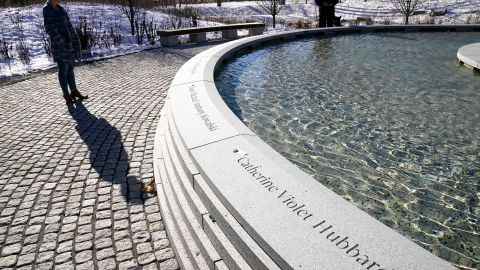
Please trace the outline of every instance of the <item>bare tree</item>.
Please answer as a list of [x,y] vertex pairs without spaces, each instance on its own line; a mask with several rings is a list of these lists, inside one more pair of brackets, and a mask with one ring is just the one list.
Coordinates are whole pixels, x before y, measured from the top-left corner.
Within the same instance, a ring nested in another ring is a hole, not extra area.
[[410,16],[414,15],[414,13],[418,10],[419,6],[425,2],[425,0],[390,0],[395,7],[402,13],[405,19],[405,24],[408,24]]
[[138,8],[136,4],[136,0],[124,0],[123,5],[120,5],[118,8],[128,19],[130,23],[131,32],[132,36],[135,35],[135,16],[136,16],[138,12]]
[[258,1],[257,4],[268,13],[271,15],[272,15],[273,21],[273,28],[275,28],[276,22],[276,15],[280,13],[284,6],[282,4],[281,6],[282,0],[260,0],[262,1]]

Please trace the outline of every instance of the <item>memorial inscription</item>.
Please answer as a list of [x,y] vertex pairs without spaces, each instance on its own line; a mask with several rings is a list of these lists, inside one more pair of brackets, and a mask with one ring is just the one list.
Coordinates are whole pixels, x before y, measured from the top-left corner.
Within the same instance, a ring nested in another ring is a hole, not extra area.
[[323,218],[315,216],[309,209],[307,205],[296,198],[294,194],[276,184],[273,178],[261,172],[262,166],[255,163],[253,158],[246,153],[234,148],[233,152],[238,155],[237,162],[250,177],[277,199],[282,206],[287,208],[298,217],[301,222],[307,222],[314,232],[322,235],[324,241],[343,251],[343,258],[355,260],[363,269],[370,270],[401,270],[397,269],[383,267],[377,262],[373,260],[371,254],[370,256],[361,251],[360,244],[356,243],[350,236],[342,235],[333,225]]
[[192,86],[189,86],[189,90],[192,102],[197,113],[197,114],[206,126],[210,131],[214,131],[219,129],[217,125],[212,121],[211,121],[209,116],[205,111],[199,99],[199,97],[194,85],[190,85]]

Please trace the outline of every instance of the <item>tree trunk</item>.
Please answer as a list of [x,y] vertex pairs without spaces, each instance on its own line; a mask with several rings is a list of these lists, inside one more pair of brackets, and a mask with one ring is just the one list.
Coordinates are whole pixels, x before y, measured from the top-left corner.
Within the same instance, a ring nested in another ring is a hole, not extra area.
[[129,0],[130,17],[130,21],[131,31],[132,36],[135,35],[135,27],[134,22],[135,16],[133,0]]
[[405,24],[408,25],[409,23],[409,16],[407,13],[405,16]]
[[273,19],[273,28],[277,27],[274,25],[276,25],[275,14],[272,15]]
[[221,2],[221,0],[217,0],[217,6],[220,7],[221,7],[222,0]]

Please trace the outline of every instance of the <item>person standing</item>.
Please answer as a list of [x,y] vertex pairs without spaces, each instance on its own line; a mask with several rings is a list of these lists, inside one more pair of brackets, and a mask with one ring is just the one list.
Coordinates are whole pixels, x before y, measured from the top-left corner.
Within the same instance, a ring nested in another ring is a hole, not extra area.
[[[84,96],[78,91],[75,80],[74,71],[75,63],[81,60],[80,45],[80,41],[70,21],[70,19],[67,13],[63,7],[59,5],[61,0],[48,0],[46,4],[43,8],[44,24],[47,33],[50,37],[51,43],[51,47],[54,61],[57,62],[59,83],[63,93],[63,95],[67,104],[71,104],[75,102],[77,98],[81,100],[88,98],[88,96]],[[71,92],[69,93],[69,87]]]
[[338,0],[315,0],[316,5],[319,6],[319,27],[333,27],[335,24],[335,5],[338,4]]

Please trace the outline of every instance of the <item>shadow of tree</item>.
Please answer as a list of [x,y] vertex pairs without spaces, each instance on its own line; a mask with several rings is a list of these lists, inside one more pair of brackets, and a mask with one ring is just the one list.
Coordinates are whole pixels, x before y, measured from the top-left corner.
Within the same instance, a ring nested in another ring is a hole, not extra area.
[[129,164],[128,154],[123,145],[121,134],[118,129],[111,125],[106,119],[97,117],[89,112],[82,102],[79,101],[74,104],[68,106],[68,110],[72,117],[77,123],[76,129],[81,138],[87,146],[90,152],[89,157],[91,165],[99,175],[101,180],[110,182],[115,185],[120,185],[121,193],[127,202],[135,204],[141,203],[141,193],[138,191],[141,184],[135,176],[128,176]]

